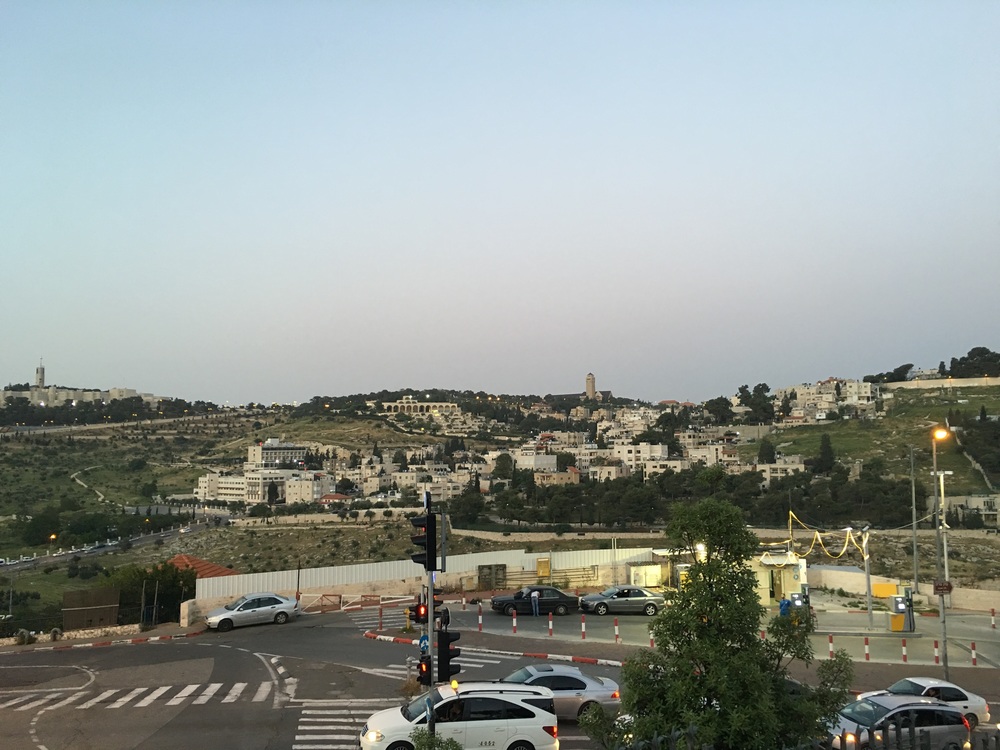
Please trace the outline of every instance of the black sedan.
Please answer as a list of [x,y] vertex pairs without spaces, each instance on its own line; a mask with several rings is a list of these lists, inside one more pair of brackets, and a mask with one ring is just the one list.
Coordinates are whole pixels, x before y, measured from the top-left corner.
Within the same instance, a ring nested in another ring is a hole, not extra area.
[[540,614],[548,614],[565,615],[579,606],[579,597],[550,586],[542,586],[534,585],[526,586],[512,594],[493,596],[490,601],[491,608],[495,611],[511,617],[515,611],[519,614],[532,615],[531,595],[534,590],[539,592],[538,602]]
[[610,613],[619,614],[644,614],[652,617],[666,605],[664,596],[636,586],[613,586],[597,594],[588,594],[580,599],[580,609],[585,612],[593,612],[600,616]]

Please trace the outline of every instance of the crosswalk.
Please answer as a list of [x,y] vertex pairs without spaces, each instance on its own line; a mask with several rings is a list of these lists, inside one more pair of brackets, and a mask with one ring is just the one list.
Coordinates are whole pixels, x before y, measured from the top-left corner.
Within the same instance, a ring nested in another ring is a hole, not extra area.
[[0,710],[20,711],[66,709],[82,710],[100,708],[115,710],[127,708],[137,709],[166,706],[201,705],[212,703],[229,704],[239,702],[263,703],[274,698],[274,682],[263,681],[258,684],[239,682],[230,685],[225,683],[191,684],[180,686],[169,685],[152,687],[122,688],[107,689],[102,691],[74,690],[28,691],[15,695],[11,693],[0,693]]
[[357,750],[360,731],[367,719],[377,711],[401,705],[401,699],[397,698],[363,699],[293,700],[294,707],[302,707],[291,750]]

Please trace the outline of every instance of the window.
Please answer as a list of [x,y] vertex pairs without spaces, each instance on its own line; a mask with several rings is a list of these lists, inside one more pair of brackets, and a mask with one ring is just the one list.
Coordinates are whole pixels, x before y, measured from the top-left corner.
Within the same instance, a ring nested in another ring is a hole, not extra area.
[[469,698],[466,703],[466,721],[491,721],[506,719],[506,710],[509,704],[498,699],[483,697]]

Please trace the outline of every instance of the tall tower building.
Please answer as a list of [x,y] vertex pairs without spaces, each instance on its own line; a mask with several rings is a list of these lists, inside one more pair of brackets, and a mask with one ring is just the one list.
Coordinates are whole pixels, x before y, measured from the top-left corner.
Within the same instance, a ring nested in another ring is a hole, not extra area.
[[44,367],[40,359],[40,363],[36,370],[35,383],[35,387],[42,390],[45,386],[45,372]]
[[594,400],[596,397],[596,380],[593,373],[588,373],[586,377],[585,390],[587,399]]

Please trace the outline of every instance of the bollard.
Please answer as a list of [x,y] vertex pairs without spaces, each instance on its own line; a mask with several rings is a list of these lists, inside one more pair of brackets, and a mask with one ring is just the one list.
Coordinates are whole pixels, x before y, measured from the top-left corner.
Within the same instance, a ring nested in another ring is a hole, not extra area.
[[517,631],[517,615],[516,608],[512,614],[512,630],[515,635]]
[[762,630],[764,629],[760,630],[760,636],[761,640],[766,640],[766,630]]
[[585,615],[581,615],[581,639],[585,641],[586,635]]
[[378,631],[383,631],[383,608],[380,604],[378,611]]
[[614,620],[614,625],[615,643],[620,643],[621,639],[620,640],[619,624],[617,616]]
[[467,604],[466,597],[463,593],[462,602],[462,611],[466,611],[467,609]]
[[907,657],[907,645],[905,637],[902,641],[902,662],[906,664],[908,660]]
[[654,649],[655,647],[654,635],[653,634],[651,630],[650,635],[650,649]]
[[549,612],[548,619],[548,634],[550,637],[553,636],[553,614]]
[[481,633],[483,629],[483,615],[482,604],[480,603],[478,607],[478,629]]
[[865,635],[864,641],[864,645],[865,661],[870,661],[869,638]]
[[971,641],[971,648],[972,666],[977,666],[977,660],[976,643]]
[[936,666],[940,663],[939,650],[939,644],[938,640],[934,640],[934,662]]
[[992,629],[996,629],[995,611],[995,608],[991,608],[991,627]]
[[834,659],[833,635],[829,633],[828,638],[828,645],[829,659]]

